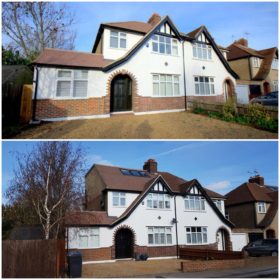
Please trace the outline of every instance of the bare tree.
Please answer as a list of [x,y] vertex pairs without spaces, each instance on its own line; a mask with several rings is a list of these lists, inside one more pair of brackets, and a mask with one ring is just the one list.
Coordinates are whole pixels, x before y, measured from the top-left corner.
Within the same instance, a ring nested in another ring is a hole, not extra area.
[[75,31],[73,31],[73,27],[75,19],[74,15],[69,12],[65,4],[63,5],[57,3],[47,2],[2,2],[2,23],[3,33],[7,35],[11,40],[14,46],[28,59],[34,59],[44,48],[48,47],[55,48],[74,49],[74,43],[76,35]]
[[40,142],[33,151],[19,156],[17,160],[18,164],[18,168],[15,172],[11,185],[8,190],[7,196],[12,204],[21,201],[27,201],[38,217],[44,231],[45,239],[49,239],[50,235],[56,239],[63,229],[63,219],[66,211],[74,207],[80,202],[83,195],[83,158],[81,148],[74,149],[72,145],[68,142]]

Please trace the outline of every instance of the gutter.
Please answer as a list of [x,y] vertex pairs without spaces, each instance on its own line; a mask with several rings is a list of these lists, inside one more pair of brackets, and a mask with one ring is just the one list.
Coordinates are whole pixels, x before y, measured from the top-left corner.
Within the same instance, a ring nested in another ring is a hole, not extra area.
[[175,216],[175,223],[176,239],[176,250],[177,260],[179,257],[179,252],[178,237],[178,233],[177,222],[178,224],[177,217],[176,202],[176,195],[174,195],[174,200]]
[[37,65],[35,66],[36,76],[35,81],[32,82],[35,83],[34,99],[33,103],[32,118],[31,123],[34,124],[38,123],[39,122],[36,118],[36,114],[37,98],[38,86],[39,70]]
[[184,89],[185,105],[185,109],[187,112],[187,101],[186,86],[186,82],[185,67],[185,60],[184,45],[184,40],[182,40],[182,46],[183,62],[183,68],[184,84]]

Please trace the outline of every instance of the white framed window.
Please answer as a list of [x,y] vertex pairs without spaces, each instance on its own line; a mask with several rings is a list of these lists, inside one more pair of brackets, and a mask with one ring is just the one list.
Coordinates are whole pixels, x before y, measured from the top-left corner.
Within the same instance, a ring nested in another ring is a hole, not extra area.
[[195,89],[195,94],[198,95],[208,95],[215,94],[214,79],[213,77],[200,76],[196,76],[194,77]]
[[113,48],[119,48],[126,49],[127,38],[126,33],[123,32],[113,31],[111,29],[110,34],[110,47]]
[[172,232],[171,227],[148,227],[148,244],[151,245],[171,245],[172,243]]
[[97,248],[100,246],[99,243],[99,229],[97,228],[85,228],[79,230],[79,248]]
[[258,57],[254,57],[252,58],[253,60],[253,67],[260,67],[260,59]]
[[112,195],[113,201],[113,206],[117,206],[124,207],[126,206],[126,193],[122,192],[114,192],[112,193],[113,197]]
[[272,62],[272,64],[271,68],[275,70],[278,70],[278,59],[276,58],[274,58]]
[[276,80],[274,81],[273,82],[273,91],[278,91],[278,81]]
[[154,35],[152,38],[152,51],[156,53],[174,55],[178,55],[178,43],[177,39],[173,39],[170,37],[159,35]]
[[83,98],[87,97],[88,85],[88,71],[86,70],[66,70],[60,69],[56,71],[58,72],[57,73],[57,74],[56,97],[63,98]]
[[206,60],[212,60],[212,47],[209,45],[201,43],[193,43],[193,57],[197,59]]
[[171,198],[169,194],[155,193],[149,193],[147,196],[147,208],[150,209],[170,209],[170,202]]
[[204,197],[201,196],[187,195],[184,200],[185,206],[185,210],[200,211],[205,211],[205,201]]
[[258,213],[266,213],[266,207],[265,202],[258,202],[257,206],[258,208]]
[[155,74],[153,74],[153,96],[158,97],[167,97],[176,96],[180,95],[179,82],[179,75],[156,74]]
[[207,227],[186,227],[186,243],[189,244],[206,244],[207,242]]
[[220,200],[213,200],[213,201],[219,210],[222,212],[222,201]]

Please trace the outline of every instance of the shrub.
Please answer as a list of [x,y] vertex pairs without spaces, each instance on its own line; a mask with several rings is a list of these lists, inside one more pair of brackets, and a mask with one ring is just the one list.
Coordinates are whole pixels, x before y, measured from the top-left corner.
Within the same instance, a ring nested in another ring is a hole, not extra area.
[[237,114],[237,110],[236,105],[232,100],[228,100],[223,106],[222,113],[225,120],[229,121],[234,120],[234,119]]

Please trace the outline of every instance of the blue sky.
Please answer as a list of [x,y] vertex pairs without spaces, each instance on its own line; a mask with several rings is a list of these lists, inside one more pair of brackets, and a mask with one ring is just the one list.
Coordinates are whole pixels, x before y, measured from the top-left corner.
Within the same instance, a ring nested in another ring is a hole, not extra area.
[[[150,158],[156,159],[159,171],[167,171],[187,180],[197,178],[202,185],[220,193],[224,194],[248,180],[251,175],[248,172],[258,171],[265,179],[266,184],[278,186],[278,145],[276,141],[165,141],[96,141],[86,142],[72,142],[76,146],[81,145],[86,153],[86,164],[88,169],[95,163],[110,165],[114,165],[123,167],[141,169],[145,161]],[[13,174],[13,170],[17,169],[15,158],[15,152],[27,152],[32,151],[36,142],[32,141],[18,142],[20,141],[4,141],[2,144],[2,179],[3,190],[5,191]]]
[[[278,2],[132,2],[72,2],[66,3],[66,7],[72,12],[76,14],[77,21],[75,28],[77,32],[76,45],[76,50],[85,51],[91,51],[100,23],[119,21],[129,21],[133,20],[146,22],[153,12],[157,12],[162,16],[169,15],[180,31],[187,33],[202,25],[206,25],[208,29],[218,44],[223,46],[227,46],[234,40],[244,37],[246,32],[249,33],[249,46],[256,49],[270,48],[278,45]],[[5,36],[4,41],[6,42]]]

